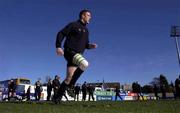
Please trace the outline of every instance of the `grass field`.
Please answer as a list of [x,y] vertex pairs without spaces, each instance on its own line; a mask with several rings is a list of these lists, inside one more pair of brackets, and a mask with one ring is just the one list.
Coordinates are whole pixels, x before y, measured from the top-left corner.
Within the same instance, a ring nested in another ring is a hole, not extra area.
[[51,103],[45,103],[27,102],[21,102],[23,103],[18,102],[14,103],[4,102],[0,103],[0,113],[180,113],[180,100],[162,100],[158,101],[132,101],[112,102],[103,101],[95,102],[62,102],[61,104],[55,105]]

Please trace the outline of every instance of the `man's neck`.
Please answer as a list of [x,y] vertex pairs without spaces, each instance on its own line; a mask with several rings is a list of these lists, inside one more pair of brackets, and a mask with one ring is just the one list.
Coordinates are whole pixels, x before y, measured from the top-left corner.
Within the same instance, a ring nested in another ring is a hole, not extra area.
[[80,19],[80,22],[84,25],[86,26],[86,21],[85,23],[83,19]]
[[83,19],[79,20],[84,24],[86,24]]

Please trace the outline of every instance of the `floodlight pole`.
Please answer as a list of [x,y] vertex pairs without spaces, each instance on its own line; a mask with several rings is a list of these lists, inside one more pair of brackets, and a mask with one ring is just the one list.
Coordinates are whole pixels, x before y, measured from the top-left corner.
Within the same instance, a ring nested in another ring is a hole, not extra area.
[[176,48],[178,57],[179,67],[180,65],[180,55],[179,48],[178,37],[173,37],[175,38]]
[[179,67],[180,65],[180,53],[179,46],[178,37],[180,37],[180,26],[172,26],[171,29],[171,35],[170,36],[175,39],[176,48],[178,57]]

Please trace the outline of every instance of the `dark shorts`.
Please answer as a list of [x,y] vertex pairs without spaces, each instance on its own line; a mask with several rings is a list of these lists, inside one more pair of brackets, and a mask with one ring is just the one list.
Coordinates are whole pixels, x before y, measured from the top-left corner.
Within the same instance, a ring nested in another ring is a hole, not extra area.
[[77,66],[77,65],[73,63],[73,59],[74,55],[76,55],[78,53],[69,49],[64,49],[64,58],[66,59],[67,63],[67,67],[72,66]]

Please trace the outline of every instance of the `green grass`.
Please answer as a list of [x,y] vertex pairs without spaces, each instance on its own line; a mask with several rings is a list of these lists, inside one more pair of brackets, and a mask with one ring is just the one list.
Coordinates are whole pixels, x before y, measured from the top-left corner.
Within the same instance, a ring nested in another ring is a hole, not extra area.
[[0,103],[0,113],[180,113],[180,100],[162,100],[158,101],[133,101],[113,102],[101,101],[97,102],[63,102],[60,104],[59,105],[55,105],[51,103],[45,103],[25,102],[19,103],[21,102],[12,103],[6,102]]

